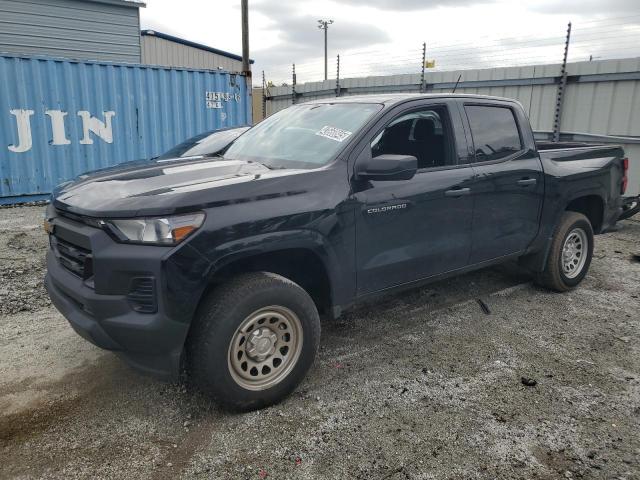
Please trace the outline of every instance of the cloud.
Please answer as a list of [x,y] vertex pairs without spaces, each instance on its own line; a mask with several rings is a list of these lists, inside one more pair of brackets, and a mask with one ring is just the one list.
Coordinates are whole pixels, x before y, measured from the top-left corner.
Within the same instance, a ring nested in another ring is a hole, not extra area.
[[383,10],[396,11],[407,11],[426,10],[438,7],[449,7],[466,6],[483,3],[494,3],[495,0],[407,0],[341,0],[341,3],[359,7],[371,7]]
[[[322,16],[314,16],[307,13],[297,13],[290,3],[284,0],[278,3],[256,3],[253,7],[254,11],[258,12],[267,18],[269,23],[267,27],[277,37],[279,41],[276,45],[263,49],[258,48],[253,51],[261,64],[270,66],[304,62],[305,60],[316,59],[323,56],[323,33],[318,27],[318,20]],[[334,16],[335,23],[329,26],[329,49],[331,57],[346,49],[362,48],[390,41],[389,35],[382,29],[374,25],[366,24]]]
[[537,12],[551,14],[569,14],[582,15],[586,12],[592,15],[603,14],[607,15],[625,13],[638,13],[639,9],[639,0],[565,0],[561,1],[557,0],[543,0],[530,2],[529,9]]
[[[600,14],[638,12],[639,0],[523,0],[519,2],[529,10],[545,13],[556,14],[572,14],[581,15],[587,12],[591,14]],[[340,4],[359,7],[369,7],[387,11],[396,11],[400,12],[426,10],[441,7],[455,7],[497,3],[501,0],[340,0]]]

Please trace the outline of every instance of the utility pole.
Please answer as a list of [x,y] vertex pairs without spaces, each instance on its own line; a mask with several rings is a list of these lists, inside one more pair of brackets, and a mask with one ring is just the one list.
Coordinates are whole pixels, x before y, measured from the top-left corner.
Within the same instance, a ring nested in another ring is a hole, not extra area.
[[567,28],[563,60],[557,92],[556,103],[553,127],[553,142],[559,142],[560,134],[562,111],[564,97],[564,93],[566,89],[567,79],[567,61],[569,45],[570,45],[571,31],[572,24],[569,21]]
[[296,81],[297,81],[295,69],[295,64],[296,63],[292,64],[292,104],[296,104]]
[[324,80],[327,80],[328,65],[327,46],[327,36],[328,26],[334,23],[333,20],[318,20],[318,28],[324,31]]
[[426,42],[423,42],[422,55],[422,62],[421,75],[420,88],[420,92],[423,93],[425,89],[425,70],[426,64],[425,66],[426,60]]
[[249,50],[249,33],[248,10],[248,0],[241,0],[241,13],[242,35],[242,71],[249,79],[251,75],[250,69]]
[[338,53],[337,57],[337,61],[336,80],[336,96],[339,97],[340,95],[340,56]]
[[262,72],[262,119],[266,118],[266,102],[267,88],[264,70]]

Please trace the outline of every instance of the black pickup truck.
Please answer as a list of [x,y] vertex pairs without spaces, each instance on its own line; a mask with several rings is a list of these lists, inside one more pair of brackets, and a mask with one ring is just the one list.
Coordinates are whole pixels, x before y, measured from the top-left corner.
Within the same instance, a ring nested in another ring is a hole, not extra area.
[[523,108],[516,101],[479,95],[412,95],[350,96],[296,105],[275,114],[243,133],[225,149],[174,158],[163,157],[86,174],[55,189],[44,226],[49,233],[46,286],[53,302],[80,335],[99,346],[116,352],[137,369],[166,378],[179,378],[182,373],[227,408],[247,410],[275,403],[293,390],[311,366],[320,342],[320,314],[331,318],[373,296],[516,259],[543,285],[560,292],[576,286],[587,274],[594,246],[594,235],[612,228],[621,211],[621,197],[626,185],[626,161],[621,147],[547,144],[538,149]]

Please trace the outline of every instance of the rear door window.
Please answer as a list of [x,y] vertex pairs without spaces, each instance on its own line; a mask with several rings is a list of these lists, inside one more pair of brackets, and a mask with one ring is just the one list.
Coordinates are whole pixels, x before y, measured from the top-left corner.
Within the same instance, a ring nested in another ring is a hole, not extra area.
[[466,105],[465,109],[470,126],[474,145],[475,157],[476,162],[499,160],[514,154],[522,150],[522,144],[515,118],[511,109],[506,107],[471,105]]

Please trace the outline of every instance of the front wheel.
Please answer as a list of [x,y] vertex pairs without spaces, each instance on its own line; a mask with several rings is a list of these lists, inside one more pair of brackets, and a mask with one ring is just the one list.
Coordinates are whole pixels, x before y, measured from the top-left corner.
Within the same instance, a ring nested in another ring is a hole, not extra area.
[[587,273],[592,259],[594,244],[593,230],[590,222],[584,215],[576,212],[567,211],[563,215],[556,229],[544,271],[537,278],[537,283],[548,288],[561,292],[567,291],[580,283]]
[[313,300],[301,287],[286,278],[272,273],[257,272],[238,276],[213,291],[200,305],[188,340],[187,349],[189,372],[196,385],[211,396],[225,408],[242,411],[252,410],[277,403],[294,390],[311,366],[319,346],[320,328],[319,316]]

